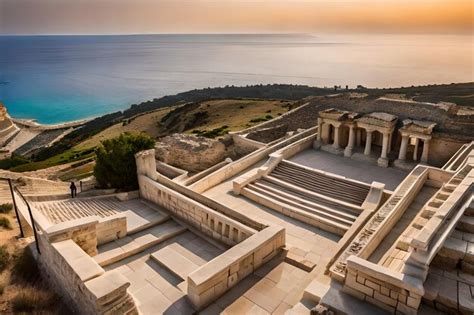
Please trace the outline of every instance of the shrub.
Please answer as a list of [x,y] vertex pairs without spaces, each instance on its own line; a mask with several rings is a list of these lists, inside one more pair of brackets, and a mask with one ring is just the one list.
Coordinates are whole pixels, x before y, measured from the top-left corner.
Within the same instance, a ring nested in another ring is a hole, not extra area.
[[94,168],[94,174],[99,184],[104,187],[111,187],[123,190],[133,190],[138,188],[138,185],[136,165],[134,156],[137,152],[153,148],[155,144],[155,140],[144,134],[138,134],[124,133],[118,137],[111,139],[102,141],[101,145],[96,150],[96,164]]
[[36,310],[42,310],[51,306],[58,300],[56,296],[52,293],[38,288],[30,287],[23,287],[12,299],[11,301],[14,312],[32,312]]
[[10,255],[6,248],[7,247],[3,245],[1,246],[0,247],[0,271],[3,271],[6,267],[8,264],[10,259]]
[[0,160],[0,169],[10,169],[15,167],[18,166],[29,163],[31,161],[19,155],[13,154],[12,155],[10,158],[5,158],[7,159]]
[[13,209],[13,205],[9,203],[4,203],[6,204],[1,204],[0,207],[0,213],[8,213]]
[[0,227],[6,228],[7,229],[11,229],[12,227],[9,219],[5,217],[0,217]]

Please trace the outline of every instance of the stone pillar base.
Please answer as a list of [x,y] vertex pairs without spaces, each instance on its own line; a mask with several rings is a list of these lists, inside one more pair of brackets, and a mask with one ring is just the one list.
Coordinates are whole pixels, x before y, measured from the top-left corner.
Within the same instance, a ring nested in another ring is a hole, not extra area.
[[346,147],[346,149],[344,151],[344,156],[346,157],[350,157],[352,155],[353,149],[353,148]]
[[389,160],[386,158],[384,158],[380,157],[379,159],[378,157],[377,164],[379,167],[383,167],[387,168],[389,165]]
[[313,143],[313,149],[317,150],[321,149],[322,144],[323,145],[322,141],[318,140],[315,140]]
[[336,148],[332,146],[334,145],[322,145],[321,148],[322,151],[324,151],[337,155],[342,155],[344,154],[344,150],[340,148]]
[[400,169],[408,171],[411,171],[417,164],[416,162],[398,159],[394,161],[393,166]]

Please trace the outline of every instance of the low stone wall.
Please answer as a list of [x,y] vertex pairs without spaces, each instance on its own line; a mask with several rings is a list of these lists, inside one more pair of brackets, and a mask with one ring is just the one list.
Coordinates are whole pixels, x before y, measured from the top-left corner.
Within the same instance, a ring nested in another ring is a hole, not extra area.
[[66,240],[72,240],[88,254],[88,255],[93,256],[97,255],[97,234],[96,232],[99,221],[99,216],[92,216],[59,223],[45,230],[45,234],[50,243],[58,242]]
[[169,178],[172,179],[178,177],[178,176],[187,174],[188,172],[160,161],[156,162],[157,167],[157,171]]
[[199,310],[218,298],[244,278],[252,273],[279,253],[285,245],[285,228],[277,226],[270,226],[255,234],[214,259],[189,275],[187,280],[188,284],[188,297],[195,307]]
[[163,207],[182,220],[196,228],[203,233],[230,246],[236,245],[256,232],[256,231],[238,222],[233,220],[222,214],[157,182],[143,175],[138,176],[141,197]]
[[97,245],[101,245],[126,236],[127,234],[127,219],[125,213],[118,213],[104,218],[100,218],[96,227]]
[[190,177],[188,177],[182,180],[180,179],[175,178],[174,180],[179,183],[185,186],[188,186],[192,184],[210,174],[216,171],[226,165],[232,162],[232,159],[228,158],[225,159],[225,160],[205,170]]
[[397,222],[414,199],[426,181],[429,173],[427,167],[418,166],[413,170],[397,188],[390,198],[384,203],[362,228],[336,259],[334,264],[330,269],[332,273],[345,275],[346,261],[352,254],[365,259],[369,257]]
[[362,300],[366,301],[392,313],[416,314],[424,292],[423,282],[416,278],[399,273],[382,266],[375,264],[355,256],[352,256],[347,259],[347,271],[343,291]]
[[35,252],[39,268],[56,289],[58,294],[64,298],[67,304],[79,314],[139,314],[133,299],[128,293],[127,290],[130,284],[121,274],[113,271],[106,272],[85,252],[73,241],[70,239],[58,242],[52,243],[41,233],[39,235],[39,243],[41,250],[41,255]]

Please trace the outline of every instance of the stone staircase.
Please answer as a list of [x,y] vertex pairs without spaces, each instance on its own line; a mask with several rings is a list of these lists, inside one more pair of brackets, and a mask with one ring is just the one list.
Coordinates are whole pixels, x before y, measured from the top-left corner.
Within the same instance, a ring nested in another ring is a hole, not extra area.
[[135,233],[129,234],[125,237],[100,246],[98,248],[98,254],[93,257],[96,262],[103,267],[104,267],[144,251],[150,248],[185,232],[187,229],[168,217],[169,218],[165,221]]
[[299,165],[289,161],[283,161],[271,172],[270,176],[277,178],[292,184],[342,201],[360,206],[364,201],[370,189],[370,185],[349,181],[336,175],[331,175],[324,172]]
[[471,203],[469,207],[465,210],[464,214],[458,222],[455,229],[445,242],[443,246],[434,259],[432,264],[441,269],[449,271],[458,270],[469,274],[474,275],[474,203]]
[[348,180],[344,178],[305,167],[289,161],[282,161],[271,173],[249,184],[242,188],[241,194],[258,203],[296,219],[339,235],[344,235],[349,229],[363,210],[361,206],[370,190],[370,186]]

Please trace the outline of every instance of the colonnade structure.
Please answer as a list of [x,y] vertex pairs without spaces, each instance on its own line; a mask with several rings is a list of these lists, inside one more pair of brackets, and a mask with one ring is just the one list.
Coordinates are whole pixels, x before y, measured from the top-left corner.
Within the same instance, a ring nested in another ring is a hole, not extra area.
[[[413,162],[421,161],[423,163],[428,163],[429,151],[429,146],[432,135],[433,129],[437,124],[429,121],[420,121],[407,119],[403,121],[403,127],[399,129],[401,136],[401,143],[398,158],[395,162],[395,164],[401,167],[407,163],[407,153],[409,145],[413,145],[412,158]],[[421,156],[420,158],[419,154],[419,147],[420,139],[423,143],[423,146]]]
[[350,157],[356,154],[359,147],[364,155],[357,154],[367,159],[371,159],[375,150],[374,145],[381,146],[380,154],[378,155],[377,164],[383,167],[388,167],[389,162],[388,155],[390,153],[393,135],[398,121],[398,117],[387,113],[377,112],[361,115],[357,113],[339,110],[332,108],[319,112],[318,125],[319,132],[315,147],[320,147],[324,150]]

